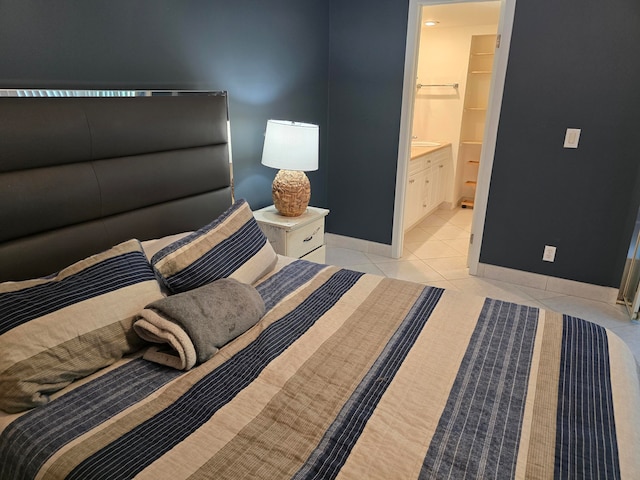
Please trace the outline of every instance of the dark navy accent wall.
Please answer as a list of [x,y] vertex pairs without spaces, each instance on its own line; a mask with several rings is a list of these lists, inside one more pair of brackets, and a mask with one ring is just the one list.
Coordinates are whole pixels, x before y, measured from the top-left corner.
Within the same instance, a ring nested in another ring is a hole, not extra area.
[[0,88],[177,89],[200,89],[227,90],[229,95],[236,196],[246,198],[254,209],[271,203],[271,182],[277,171],[260,165],[265,125],[269,118],[287,119],[319,124],[321,133],[320,166],[319,171],[308,173],[312,184],[312,204],[327,207],[326,121],[328,97],[328,23],[329,3],[324,0],[272,0],[261,2],[246,0],[152,0],[93,2],[66,0],[47,2],[32,0],[2,0],[0,8]]
[[391,244],[397,162],[408,10],[408,0],[350,0],[331,2],[330,26],[329,115],[329,206],[332,212],[327,218],[327,229],[331,232],[386,244]]
[[[332,208],[326,224],[329,232],[387,244],[391,241],[408,6],[408,0],[267,0],[260,2],[245,0],[149,0],[104,2],[5,0],[0,2],[0,87],[225,89],[229,92],[235,177],[237,196],[245,197],[254,208],[270,203],[270,183],[276,172],[260,165],[264,128],[269,117],[317,123],[321,126],[320,171],[310,173],[313,204]],[[481,262],[602,285],[618,286],[640,198],[640,157],[637,139],[640,128],[640,61],[640,1],[616,0],[605,5],[599,0],[518,0],[481,256]],[[566,127],[583,129],[578,150],[561,149]],[[555,264],[541,262],[544,244],[558,246]]]
[[[603,9],[603,3],[595,0],[517,0],[516,12],[480,262],[606,286],[619,286],[637,208],[640,155],[638,140],[640,124],[640,3],[636,0],[617,0]],[[582,129],[578,149],[563,149],[566,127]],[[544,244],[557,246],[555,263],[542,262]]]

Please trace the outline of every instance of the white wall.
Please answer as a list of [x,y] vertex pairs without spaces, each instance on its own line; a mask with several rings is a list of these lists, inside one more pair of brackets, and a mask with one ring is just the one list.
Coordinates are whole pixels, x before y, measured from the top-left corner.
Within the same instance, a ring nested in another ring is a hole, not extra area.
[[455,205],[459,201],[462,179],[462,171],[457,162],[460,137],[460,127],[462,117],[471,35],[496,34],[497,24],[460,27],[429,27],[423,26],[420,35],[417,84],[428,84],[459,83],[458,90],[448,87],[425,87],[416,90],[412,136],[416,136],[418,141],[431,141],[448,142],[452,144],[453,157],[452,184],[447,190],[447,200]]

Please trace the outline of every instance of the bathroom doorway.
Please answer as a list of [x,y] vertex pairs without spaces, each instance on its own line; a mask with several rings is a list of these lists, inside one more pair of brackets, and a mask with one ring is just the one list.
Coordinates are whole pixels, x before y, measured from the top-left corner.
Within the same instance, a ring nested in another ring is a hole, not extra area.
[[[466,204],[473,207],[473,223],[480,226],[480,238],[483,223],[503,86],[515,4],[515,0],[449,2],[444,5],[442,0],[410,0],[410,9],[403,100],[392,249],[392,256],[399,258],[402,254],[407,208],[415,224],[415,214],[410,195],[416,196],[415,179],[409,177],[418,167],[416,147],[448,147],[450,156],[446,165],[446,185],[436,190],[445,190],[441,208],[450,209],[460,206],[463,200],[471,200]],[[481,70],[484,77],[484,87],[487,91],[483,106],[476,100],[471,104],[464,100],[478,88],[469,82],[470,66],[474,68],[477,79]],[[486,39],[482,41],[483,47],[473,52],[472,37],[495,35],[488,43],[494,47],[497,38],[502,48],[489,58]],[[483,122],[463,127],[465,111],[476,118],[483,117]],[[476,180],[466,179],[471,174],[477,177],[479,203],[473,204]],[[479,255],[479,243],[476,252],[470,251],[470,258],[475,255],[475,268],[469,268],[474,275]],[[474,148],[477,157],[472,161],[468,153]],[[463,144],[476,146],[461,153]],[[479,162],[481,156],[490,157],[488,162]],[[423,202],[433,207],[433,202]]]
[[479,163],[480,159],[500,9],[500,1],[479,2],[442,5],[425,5],[421,7],[416,84],[413,109],[410,164],[407,190],[405,194],[404,236],[404,248],[406,255],[420,253],[425,259],[441,257],[451,250],[443,247],[453,244],[457,246],[457,254],[463,253],[466,261],[471,225],[471,212],[458,212],[457,217],[466,217],[466,230],[459,231],[437,221],[450,216],[441,210],[450,211],[458,207],[473,208]]

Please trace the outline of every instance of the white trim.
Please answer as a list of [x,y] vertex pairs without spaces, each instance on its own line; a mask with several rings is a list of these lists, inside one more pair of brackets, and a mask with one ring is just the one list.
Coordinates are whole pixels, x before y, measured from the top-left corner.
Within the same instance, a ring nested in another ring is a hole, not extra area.
[[[493,165],[499,120],[515,9],[516,0],[501,0],[501,13],[497,31],[501,39],[500,47],[496,51],[489,106],[487,111],[483,150],[479,169],[474,210],[472,231],[474,242],[470,247],[468,257],[469,270],[472,275],[477,275],[484,226],[491,173]],[[405,192],[411,135],[411,120],[413,116],[413,102],[416,85],[417,64],[418,60],[417,47],[419,39],[421,6],[471,2],[481,0],[410,0],[409,5],[401,117],[400,127],[391,251],[392,258],[400,258],[403,249],[404,227],[403,223]]]
[[386,257],[391,257],[391,246],[389,245],[366,240],[329,233],[325,233],[325,242],[327,246],[350,249],[364,253],[369,253]]
[[478,276],[510,283],[523,286],[560,294],[580,297],[595,301],[605,302],[612,305],[616,304],[619,289],[591,284],[540,274],[487,264],[479,263],[478,267]]
[[418,59],[418,44],[420,29],[420,21],[421,13],[419,0],[410,0],[408,18],[403,88],[398,153],[392,236],[391,253],[392,258],[400,258],[402,254],[404,237],[404,221],[405,193],[408,169],[408,159],[410,154],[411,132],[414,104],[414,94],[416,86],[416,79]]
[[495,152],[507,66],[515,11],[516,0],[501,0],[501,11],[498,29],[498,33],[500,40],[500,47],[496,50],[489,102],[486,118],[486,122],[476,190],[472,228],[473,242],[470,246],[468,256],[469,273],[473,276],[477,274],[484,229],[491,177]]

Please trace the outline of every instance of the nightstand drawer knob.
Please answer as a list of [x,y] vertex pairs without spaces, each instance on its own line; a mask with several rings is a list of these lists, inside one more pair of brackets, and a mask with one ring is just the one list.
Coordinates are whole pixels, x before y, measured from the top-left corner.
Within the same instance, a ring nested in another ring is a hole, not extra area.
[[314,231],[311,235],[303,239],[303,243],[304,241],[305,243],[311,241],[316,234],[317,234],[320,229],[320,227],[319,227],[314,230]]

